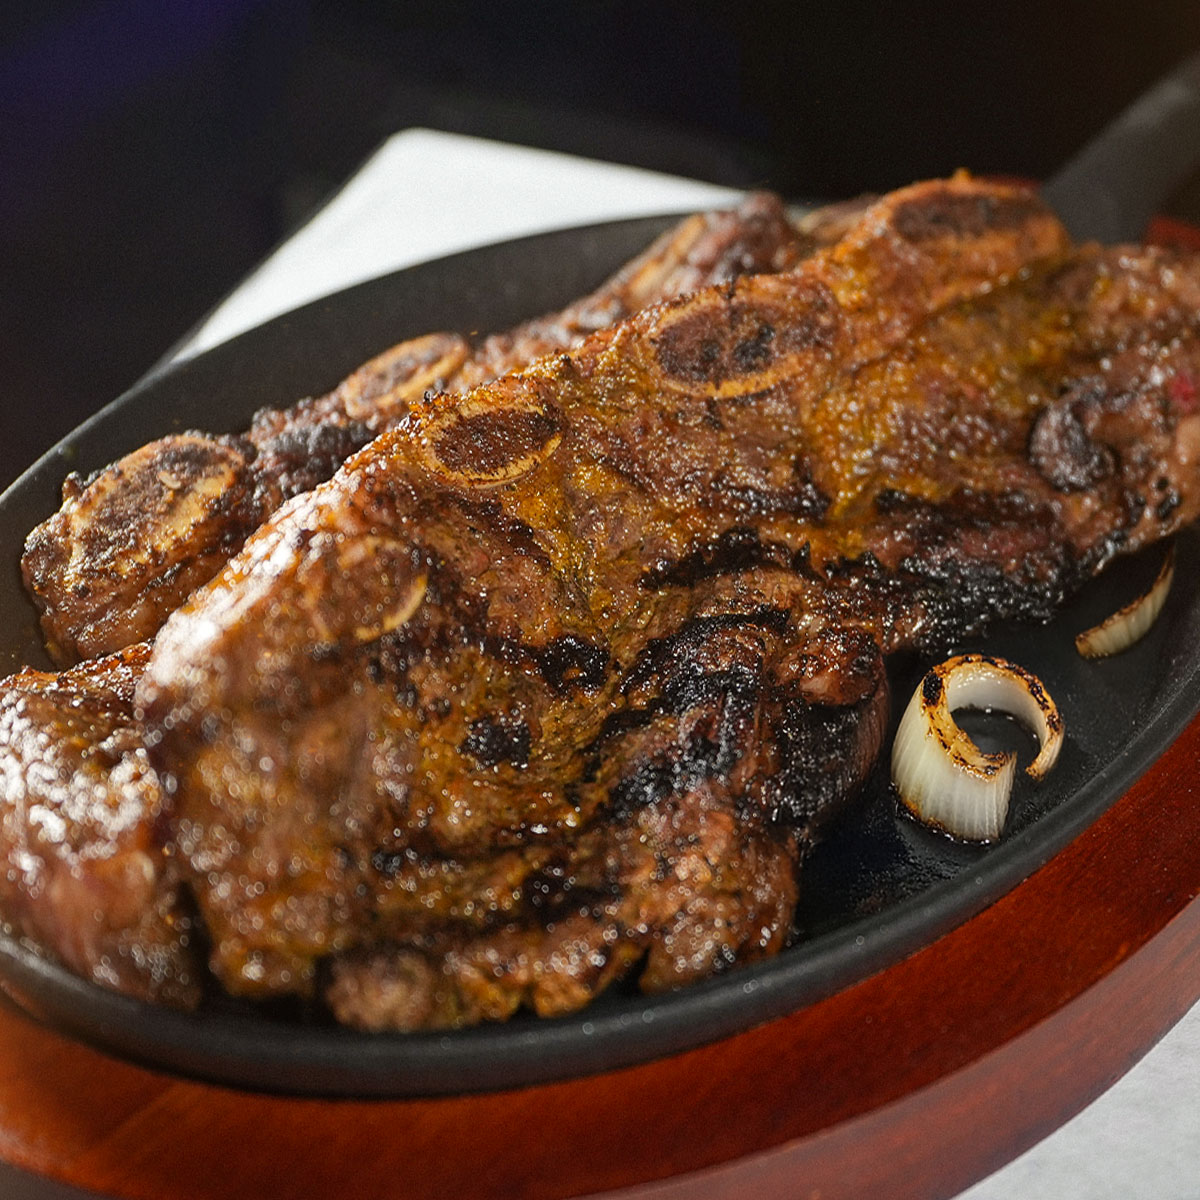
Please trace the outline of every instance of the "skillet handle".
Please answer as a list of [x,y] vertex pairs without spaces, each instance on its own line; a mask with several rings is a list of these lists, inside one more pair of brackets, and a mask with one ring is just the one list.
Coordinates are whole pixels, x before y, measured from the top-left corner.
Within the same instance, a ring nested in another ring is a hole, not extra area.
[[1162,203],[1200,162],[1200,52],[1190,57],[1157,82],[1062,167],[1041,191],[1074,238],[1112,243],[1139,240]]

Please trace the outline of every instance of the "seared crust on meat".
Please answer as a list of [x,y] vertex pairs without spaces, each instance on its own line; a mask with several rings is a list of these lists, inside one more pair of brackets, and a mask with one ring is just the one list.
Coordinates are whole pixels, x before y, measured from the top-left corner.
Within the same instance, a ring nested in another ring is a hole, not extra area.
[[[222,574],[164,627],[138,694],[162,734],[161,760],[179,780],[175,835],[213,941],[212,967],[227,989],[245,994],[311,993],[325,978],[340,1017],[366,1027],[450,1024],[504,1014],[525,1003],[544,1013],[569,1010],[639,963],[643,987],[664,988],[773,950],[788,938],[786,910],[765,898],[755,880],[797,870],[820,824],[852,795],[876,757],[882,734],[883,654],[903,646],[937,644],[1003,616],[1042,617],[1113,554],[1170,531],[1200,506],[1191,448],[1199,419],[1178,399],[1200,374],[1198,267],[1154,254],[1077,249],[1032,193],[961,179],[907,188],[868,208],[838,244],[785,274],[748,278],[643,312],[566,353],[462,394],[429,398],[320,488],[283,508]],[[1080,455],[1078,435],[1037,425],[1087,378],[1090,391],[1068,403],[1105,466],[1064,488],[1048,466],[1061,442]],[[1156,487],[1176,506],[1133,503]]]
[[[173,796],[158,825],[201,915],[215,978],[235,995],[322,997],[340,1021],[366,1029],[444,1028],[505,1017],[524,1006],[546,1016],[575,1010],[621,977],[661,991],[772,953],[787,944],[806,851],[876,763],[887,721],[884,655],[905,647],[938,647],[1001,617],[1043,618],[1110,558],[1172,532],[1200,511],[1200,259],[1152,250],[1076,247],[1032,192],[959,178],[911,187],[832,221],[840,240],[787,272],[738,279],[647,310],[521,370],[455,393],[403,400],[403,416],[324,484],[284,503],[233,560],[164,625],[129,707],[127,679],[114,721],[143,741]],[[372,406],[403,373],[457,357],[458,343],[434,339],[347,380],[339,406]],[[284,420],[276,452],[301,474],[306,464]],[[93,721],[78,740],[77,756],[105,735]],[[26,691],[55,690],[53,677],[38,676]]]
[[277,504],[277,497],[264,493],[253,465],[256,450],[247,441],[186,432],[140,448],[86,482],[73,475],[64,484],[62,508],[29,535],[22,564],[26,585],[42,609],[42,626],[52,659],[65,664],[101,655],[147,639],[159,626],[163,614],[215,573]]
[[433,333],[395,345],[363,365],[331,392],[284,409],[259,412],[245,438],[233,439],[194,433],[168,436],[133,452],[86,482],[73,475],[65,485],[62,509],[30,535],[22,565],[27,588],[41,612],[49,653],[64,666],[148,639],[196,587],[212,578],[255,528],[286,499],[326,481],[343,462],[430,391],[464,388],[526,365],[538,356],[571,347],[593,332],[654,302],[749,272],[784,270],[794,265],[815,243],[792,228],[778,197],[756,193],[733,211],[692,216],[664,235],[597,290],[561,311],[493,336],[474,347],[456,333]]
[[83,977],[145,999],[188,1009],[199,1002],[203,969],[192,945],[191,917],[180,896],[174,860],[165,843],[165,791],[148,757],[143,730],[132,713],[133,688],[146,660],[147,647],[140,647],[58,676],[26,669],[0,684],[0,819],[0,909],[12,930],[33,940]]

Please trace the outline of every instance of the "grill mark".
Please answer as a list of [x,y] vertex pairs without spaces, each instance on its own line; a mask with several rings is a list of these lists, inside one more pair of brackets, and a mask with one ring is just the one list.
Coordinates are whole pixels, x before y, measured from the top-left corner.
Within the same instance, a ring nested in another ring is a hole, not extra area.
[[627,820],[640,809],[659,803],[671,796],[685,794],[712,781],[724,781],[741,758],[752,728],[759,687],[748,671],[697,675],[666,702],[674,714],[709,709],[707,717],[691,723],[692,732],[684,745],[674,740],[669,751],[641,756],[608,792],[608,805],[616,820]]
[[784,488],[764,488],[749,484],[728,482],[726,476],[720,474],[713,480],[712,491],[716,503],[708,506],[727,509],[739,515],[758,517],[786,513],[814,522],[823,521],[832,501],[818,486],[812,476],[810,467],[805,459],[799,458],[795,461],[793,473],[796,481],[792,486]]
[[873,501],[876,511],[884,515],[889,515],[906,512],[925,504],[924,500],[903,490],[890,487],[885,487],[876,494]]
[[473,758],[480,767],[489,768],[505,763],[521,768],[528,767],[531,747],[531,732],[528,724],[516,714],[501,714],[495,717],[479,717],[469,723],[467,736],[460,745],[460,752]]
[[613,819],[626,822],[640,810],[660,803],[672,795],[684,794],[701,786],[721,773],[719,768],[720,746],[709,739],[697,737],[690,740],[677,757],[642,759],[608,791],[608,806]]
[[450,491],[444,494],[447,502],[455,506],[469,521],[482,527],[507,549],[518,555],[528,558],[547,570],[551,568],[551,560],[538,541],[534,530],[525,522],[507,513],[499,503],[485,497],[472,496],[456,491]]
[[759,690],[758,674],[744,667],[734,667],[726,670],[707,672],[685,670],[665,683],[662,695],[664,708],[674,715],[681,715],[706,704],[728,701],[738,701],[751,704],[757,701]]
[[534,653],[544,678],[556,693],[563,694],[576,687],[586,691],[594,691],[601,686],[607,673],[610,657],[607,649],[574,635],[564,635],[553,640],[543,649]]
[[429,654],[443,653],[457,645],[470,645],[488,657],[515,669],[538,672],[556,695],[566,695],[574,689],[590,692],[600,689],[608,673],[611,657],[606,648],[574,634],[561,635],[542,647],[494,632],[479,607],[479,599],[439,558],[428,557],[427,612],[437,614],[439,620],[406,625],[380,639],[374,655],[367,661],[372,682],[391,681],[401,703],[406,674],[415,662]]
[[703,542],[686,555],[674,560],[661,560],[645,572],[639,582],[642,589],[651,591],[666,587],[692,587],[702,580],[718,576],[735,574],[763,566],[790,566],[790,551],[782,545],[763,543],[757,530],[747,526],[734,526],[713,539]]
[[652,640],[644,647],[627,673],[621,688],[626,694],[646,684],[667,665],[686,659],[687,652],[699,645],[716,631],[751,626],[782,632],[788,625],[788,612],[783,609],[763,606],[746,613],[731,613],[691,618],[675,632]]
[[809,281],[802,296],[760,297],[753,307],[738,303],[734,287],[723,309],[723,321],[714,321],[712,309],[716,301],[692,304],[678,315],[668,314],[653,341],[658,366],[670,378],[687,384],[714,387],[743,377],[749,379],[790,355],[814,351],[828,351],[836,341],[840,311],[829,289],[817,281]]
[[[976,560],[990,554],[993,561],[998,563],[1015,556],[1019,559],[1042,551],[1050,546],[1056,521],[1054,510],[1043,500],[1020,491],[984,492],[962,487],[944,500],[934,501],[902,493],[880,494],[876,501],[886,514],[903,516],[903,524],[898,531],[902,543],[906,548],[905,563],[936,562],[949,552],[969,545]],[[866,551],[860,564],[873,574],[884,576],[890,574],[871,551]],[[838,570],[852,564],[839,564]]]
[[583,749],[582,754],[589,759],[608,743],[629,733],[645,728],[666,711],[665,701],[660,697],[655,697],[643,706],[622,709],[609,713],[602,723],[600,731]]

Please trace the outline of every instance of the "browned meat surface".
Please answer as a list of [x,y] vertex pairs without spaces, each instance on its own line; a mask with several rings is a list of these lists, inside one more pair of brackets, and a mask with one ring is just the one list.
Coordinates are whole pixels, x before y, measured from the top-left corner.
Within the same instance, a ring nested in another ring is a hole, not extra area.
[[459,334],[436,333],[396,345],[360,368],[329,394],[258,414],[245,438],[229,438],[190,433],[170,436],[137,450],[86,482],[73,475],[65,484],[62,509],[30,535],[23,563],[25,582],[40,611],[48,648],[55,661],[68,664],[151,638],[164,620],[197,586],[213,577],[253,530],[286,499],[316,486],[427,391],[469,386],[522,366],[542,354],[573,346],[591,333],[651,303],[748,272],[777,271],[793,266],[814,242],[793,229],[778,198],[754,195],[734,211],[692,217],[664,236],[591,295],[564,310],[487,339],[474,348]]
[[181,900],[174,865],[165,845],[165,794],[132,714],[133,689],[148,652],[142,647],[57,676],[27,669],[0,684],[0,815],[0,910],[14,933],[31,938],[83,977],[148,1000],[189,1008],[198,1002],[203,965],[191,949],[191,924]]
[[211,968],[230,991],[254,996],[323,990],[340,1019],[368,1028],[442,1026],[505,1015],[524,1003],[547,1015],[570,1010],[642,963],[641,985],[660,990],[776,950],[785,941],[805,846],[862,780],[880,748],[885,654],[903,646],[940,644],[1001,616],[1042,617],[1114,555],[1170,533],[1199,510],[1200,261],[1155,251],[1076,248],[1030,193],[960,179],[908,188],[870,207],[835,246],[783,275],[746,278],[649,311],[497,382],[422,403],[320,488],[285,505],[224,571],[164,626],[137,694],[158,733],[157,760],[177,781],[174,840],[212,939]]
[[801,233],[812,240],[815,246],[831,246],[851,231],[866,209],[880,197],[869,195],[821,206],[803,214],[796,223]]
[[[269,505],[323,477],[361,440],[361,430],[456,370],[471,368],[479,378],[503,362],[516,362],[582,337],[602,321],[661,295],[752,268],[777,269],[790,264],[809,243],[793,234],[776,198],[754,196],[736,211],[688,218],[591,296],[560,313],[489,339],[473,352],[458,335],[434,334],[394,348],[357,371],[329,396],[282,412],[259,413],[249,439],[215,438],[191,433],[161,440],[128,456],[86,486],[72,478],[64,488],[67,503],[54,522],[61,545],[31,538],[31,557],[59,555],[74,593],[96,614],[88,633],[93,645],[121,643],[130,628],[154,628],[168,604],[217,571]],[[144,750],[145,732],[131,710],[133,686],[149,651],[143,644],[59,676],[28,670],[0,685],[7,718],[4,758],[6,840],[11,865],[8,893],[0,899],[13,924],[83,975],[137,995],[190,1005],[199,995],[187,923],[176,902],[176,880],[163,867],[163,792]],[[140,592],[129,581],[152,582]]]

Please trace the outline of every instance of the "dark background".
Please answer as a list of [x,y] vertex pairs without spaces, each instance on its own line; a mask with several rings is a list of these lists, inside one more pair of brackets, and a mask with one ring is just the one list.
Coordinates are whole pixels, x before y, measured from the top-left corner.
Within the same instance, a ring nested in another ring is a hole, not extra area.
[[[392,132],[412,124],[470,133],[661,169],[728,184],[771,186],[794,198],[835,197],[886,188],[967,165],[974,171],[1043,177],[1161,72],[1200,44],[1200,4],[1193,0],[1008,3],[795,3],[496,0],[35,0],[0,18],[0,486],[91,411],[129,387]],[[1195,187],[1168,205],[1182,215],[1200,216]]]

